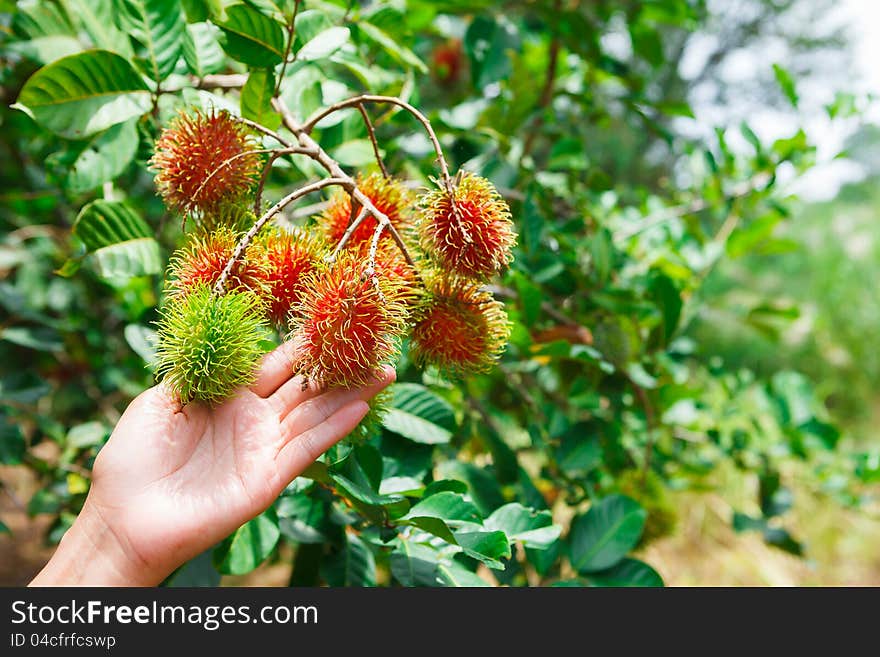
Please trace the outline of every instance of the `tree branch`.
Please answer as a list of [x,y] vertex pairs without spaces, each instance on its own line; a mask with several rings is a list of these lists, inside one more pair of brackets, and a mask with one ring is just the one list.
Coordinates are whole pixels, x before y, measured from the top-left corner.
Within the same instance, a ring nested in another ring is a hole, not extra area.
[[308,135],[322,119],[340,110],[360,105],[364,103],[385,103],[395,105],[406,110],[420,122],[428,134],[434,148],[438,164],[441,170],[441,176],[444,186],[451,189],[451,179],[447,163],[438,139],[428,119],[418,110],[407,102],[395,97],[365,94],[339,102],[320,110],[307,119],[298,129]]
[[265,224],[290,203],[304,196],[329,186],[336,185],[346,186],[349,181],[343,178],[330,177],[316,182],[298,189],[285,197],[269,209],[265,214],[261,216],[238,243],[215,284],[214,290],[216,294],[220,295],[224,293],[226,283],[233,269],[248,247],[255,236]]
[[328,171],[333,178],[344,180],[343,186],[357,202],[371,214],[380,224],[384,224],[409,265],[415,269],[415,262],[409,253],[406,245],[396,228],[385,214],[376,208],[371,199],[358,188],[355,180],[343,170],[337,162],[327,154],[309,134],[305,124],[300,126],[294,117],[280,98],[275,98],[272,102],[277,111],[281,114],[285,126],[296,136],[299,143],[306,150],[314,152],[313,159]]
[[373,149],[375,158],[385,179],[389,179],[389,174],[382,159],[376,137],[374,127],[362,103],[357,105],[357,107],[361,115],[367,130]]

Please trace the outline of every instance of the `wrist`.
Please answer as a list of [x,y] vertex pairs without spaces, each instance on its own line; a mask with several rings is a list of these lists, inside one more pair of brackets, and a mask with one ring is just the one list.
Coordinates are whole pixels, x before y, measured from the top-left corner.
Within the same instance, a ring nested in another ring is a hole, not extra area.
[[29,585],[34,586],[154,586],[160,583],[165,575],[155,572],[144,563],[125,541],[121,540],[119,536],[105,520],[97,506],[87,501],[71,528],[66,532],[49,562]]

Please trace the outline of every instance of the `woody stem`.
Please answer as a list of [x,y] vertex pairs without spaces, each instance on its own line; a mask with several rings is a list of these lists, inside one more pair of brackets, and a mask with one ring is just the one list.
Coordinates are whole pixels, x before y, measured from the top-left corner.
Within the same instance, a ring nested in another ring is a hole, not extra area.
[[263,214],[239,241],[219,277],[214,287],[215,294],[222,295],[225,290],[225,285],[235,266],[247,249],[253,239],[266,223],[285,207],[292,202],[306,195],[333,185],[345,186],[349,182],[341,178],[331,177],[310,184],[296,190],[282,199]]

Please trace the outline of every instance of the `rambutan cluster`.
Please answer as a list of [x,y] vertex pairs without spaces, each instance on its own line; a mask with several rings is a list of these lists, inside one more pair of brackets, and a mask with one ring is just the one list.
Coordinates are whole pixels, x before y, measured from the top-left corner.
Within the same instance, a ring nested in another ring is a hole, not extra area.
[[[485,282],[508,265],[516,238],[508,207],[488,180],[465,173],[418,197],[403,182],[377,173],[357,176],[356,187],[371,202],[366,211],[347,189],[335,192],[309,226],[291,230],[265,225],[254,229],[253,185],[262,163],[256,143],[243,125],[225,112],[193,113],[178,115],[158,139],[152,161],[158,192],[172,211],[197,217],[198,224],[171,258],[166,279],[166,299],[159,325],[158,372],[184,402],[218,403],[253,379],[266,331],[272,326],[293,344],[292,374],[300,374],[310,386],[336,387],[364,385],[372,380],[382,365],[395,363],[408,335],[413,362],[455,376],[488,370],[504,349],[511,329],[502,305],[485,288]],[[371,434],[387,401],[379,401],[352,439]],[[382,227],[375,211],[389,220]]]

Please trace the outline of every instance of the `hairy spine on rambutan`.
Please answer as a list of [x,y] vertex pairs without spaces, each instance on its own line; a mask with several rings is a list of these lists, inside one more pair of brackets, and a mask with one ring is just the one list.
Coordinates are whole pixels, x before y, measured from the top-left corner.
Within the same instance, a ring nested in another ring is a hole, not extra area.
[[410,340],[410,353],[413,360],[418,366],[434,365],[442,372],[455,376],[486,371],[495,364],[507,343],[512,328],[502,304],[497,301],[475,281],[460,278],[435,275],[427,282],[426,300],[420,311]]
[[[238,235],[229,228],[222,227],[210,233],[198,231],[189,234],[184,245],[171,255],[165,287],[170,296],[183,296],[199,285],[214,286],[232,255],[237,244]],[[268,292],[270,284],[270,274],[265,255],[251,245],[246,251],[243,258],[235,264],[227,281],[226,290],[248,290],[262,295]]]
[[368,401],[369,409],[367,413],[355,428],[345,437],[345,442],[356,445],[361,444],[367,441],[378,434],[381,430],[384,419],[390,407],[393,395],[390,389],[386,388],[381,391]]
[[511,250],[517,240],[508,206],[488,179],[464,172],[452,185],[451,192],[443,187],[430,191],[422,197],[420,204],[419,230],[422,248],[435,259],[440,267],[465,277],[485,280],[505,268],[512,259]]
[[365,385],[371,381],[382,364],[391,362],[398,352],[398,342],[406,327],[406,307],[395,284],[379,275],[371,276],[366,263],[355,254],[343,250],[332,264],[319,268],[308,277],[301,293],[301,300],[292,317],[290,338],[293,342],[294,358],[294,372],[317,384],[329,387]]
[[313,272],[317,264],[326,253],[326,248],[302,229],[297,228],[291,231],[273,227],[260,232],[252,245],[252,249],[258,261],[265,264],[267,271],[267,296],[269,317],[278,326],[287,326],[291,311],[299,302],[306,278]]
[[156,141],[150,164],[156,174],[155,181],[158,192],[168,207],[182,214],[195,213],[205,215],[216,211],[224,205],[246,195],[260,171],[262,162],[258,144],[247,127],[233,118],[228,112],[211,110],[181,113],[171,121]]
[[242,291],[216,295],[208,285],[197,285],[186,297],[171,297],[162,312],[158,324],[157,375],[170,387],[183,403],[199,401],[212,405],[221,402],[233,394],[236,389],[253,382],[258,361],[262,353],[260,343],[265,334],[266,325],[260,299],[251,292]]
[[[401,181],[376,173],[364,176],[359,174],[356,183],[359,189],[367,196],[377,209],[388,217],[392,225],[401,233],[411,232],[413,225],[412,211],[415,198],[413,194]],[[338,188],[331,197],[325,210],[315,218],[318,227],[328,241],[333,244],[338,243],[357,214],[352,215],[351,197],[347,191]],[[353,247],[370,242],[377,226],[376,219],[370,215],[366,217],[354,231],[348,242],[348,246]],[[392,238],[387,230],[382,235],[382,241],[387,241]]]

